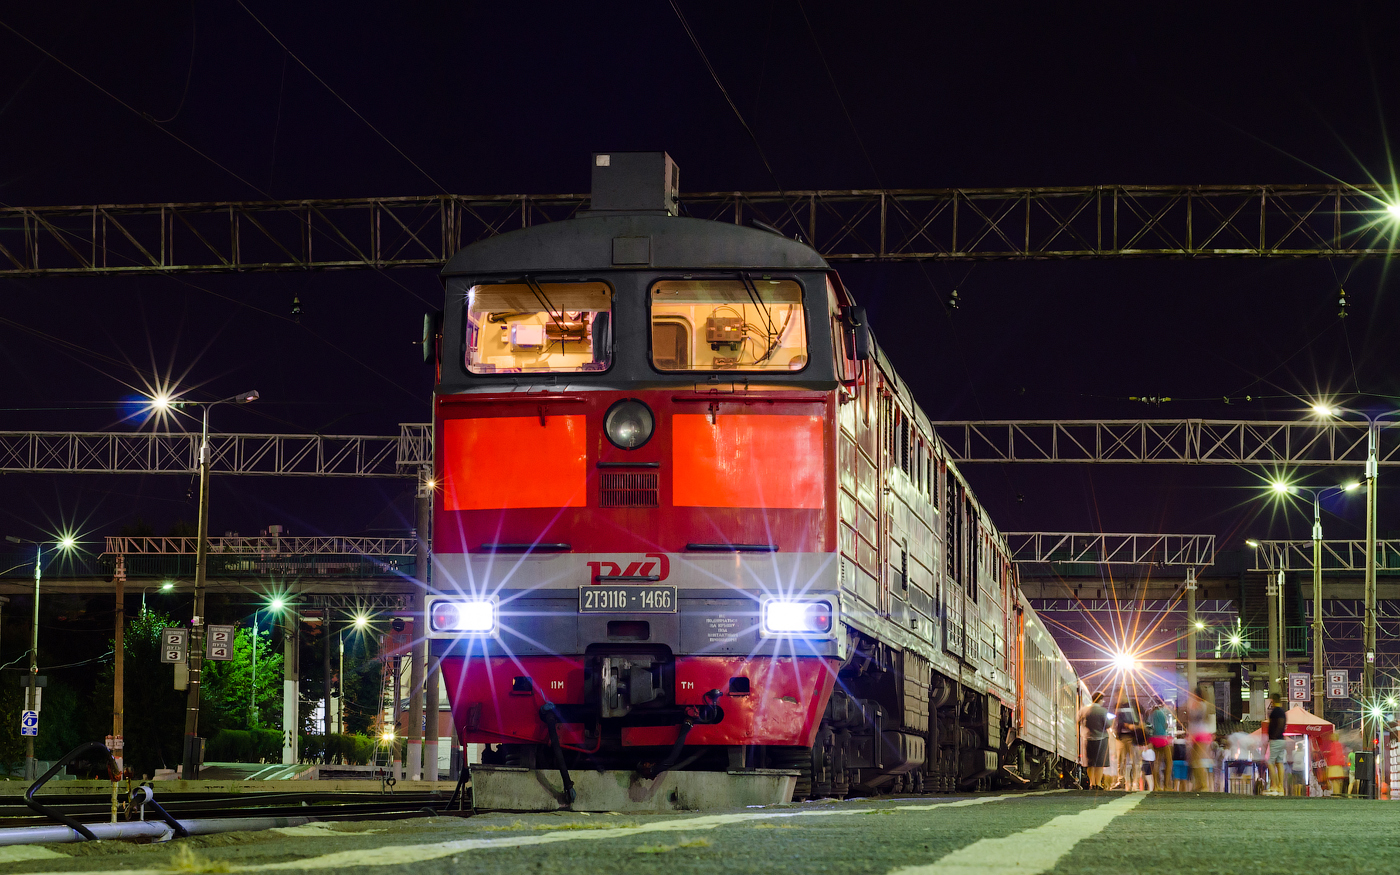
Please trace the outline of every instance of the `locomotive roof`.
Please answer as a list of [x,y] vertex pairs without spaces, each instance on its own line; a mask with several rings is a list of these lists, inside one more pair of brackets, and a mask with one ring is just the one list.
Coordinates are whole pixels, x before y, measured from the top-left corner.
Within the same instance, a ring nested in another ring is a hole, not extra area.
[[[616,269],[675,269],[826,270],[829,264],[810,246],[768,231],[717,221],[652,214],[590,215],[512,231],[467,245],[452,257],[440,275],[446,277],[470,274],[540,271],[594,271]],[[642,264],[634,254],[632,263],[615,263],[613,239],[618,238],[649,238],[648,261]]]

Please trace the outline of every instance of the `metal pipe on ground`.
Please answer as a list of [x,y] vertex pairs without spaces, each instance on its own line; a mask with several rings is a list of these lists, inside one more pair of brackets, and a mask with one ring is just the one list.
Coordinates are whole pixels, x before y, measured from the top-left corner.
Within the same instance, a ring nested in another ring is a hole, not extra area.
[[[270,818],[214,818],[177,821],[192,836],[237,831],[249,831],[306,825],[318,819],[310,817],[274,817]],[[96,840],[123,840],[144,839],[159,842],[168,841],[176,835],[171,826],[159,821],[130,821],[113,823],[94,823],[85,825]],[[61,843],[82,842],[88,839],[69,826],[54,825],[0,829],[0,846],[46,843]]]

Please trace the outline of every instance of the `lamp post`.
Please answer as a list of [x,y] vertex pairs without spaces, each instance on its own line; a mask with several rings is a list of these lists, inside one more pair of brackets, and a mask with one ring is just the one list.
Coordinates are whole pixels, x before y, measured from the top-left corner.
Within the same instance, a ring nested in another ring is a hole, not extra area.
[[175,407],[198,406],[202,408],[202,427],[199,460],[200,491],[197,532],[197,559],[192,627],[189,654],[189,678],[186,715],[184,754],[182,761],[182,779],[189,780],[198,779],[198,735],[203,654],[203,642],[205,585],[207,566],[207,540],[209,501],[209,482],[211,462],[209,444],[209,411],[213,406],[226,403],[249,403],[259,398],[259,393],[255,390],[211,402],[175,401],[165,398],[152,399],[155,407]]
[[1322,717],[1325,705],[1325,679],[1321,589],[1322,573],[1322,541],[1323,537],[1320,512],[1320,501],[1322,496],[1332,491],[1347,492],[1357,489],[1360,485],[1354,481],[1340,485],[1317,488],[1300,487],[1275,483],[1275,489],[1289,494],[1306,493],[1311,496],[1313,516],[1312,534],[1313,546],[1313,619],[1312,626],[1313,648],[1313,714]]
[[[30,710],[36,710],[38,678],[37,654],[39,621],[39,603],[42,572],[42,560],[43,546],[48,543],[56,543],[63,552],[72,551],[77,542],[70,536],[65,536],[55,541],[37,541],[6,535],[6,541],[18,544],[30,544],[35,546],[34,575],[34,588],[31,633],[30,658],[30,676],[29,689],[26,703]],[[26,749],[25,778],[32,781],[38,778],[37,763],[34,753],[34,736],[26,736]]]
[[[1373,415],[1357,411],[1367,421],[1367,452],[1364,479],[1366,490],[1366,552],[1364,580],[1364,613],[1362,703],[1361,719],[1364,750],[1374,754],[1376,738],[1376,719],[1374,715],[1377,615],[1376,549],[1377,531],[1378,436],[1381,419],[1398,411],[1388,411]],[[1336,417],[1346,410],[1319,404],[1312,409],[1321,416]],[[1374,791],[1376,783],[1373,777],[1369,782]]]

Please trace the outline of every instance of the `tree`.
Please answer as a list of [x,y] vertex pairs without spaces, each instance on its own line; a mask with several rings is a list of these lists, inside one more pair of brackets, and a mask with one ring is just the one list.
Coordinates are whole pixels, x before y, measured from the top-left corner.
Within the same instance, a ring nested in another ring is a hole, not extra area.
[[[128,624],[125,633],[125,761],[136,776],[152,775],[157,768],[175,768],[180,761],[184,728],[185,693],[173,688],[173,668],[160,662],[160,635],[162,629],[183,625],[156,609],[139,612]],[[110,664],[101,671],[97,690],[107,690],[109,712],[113,670]]]
[[201,718],[201,733],[209,737],[220,728],[249,729],[280,725],[282,711],[283,653],[272,647],[270,629],[259,628],[256,649],[256,705],[254,701],[254,641],[252,628],[242,628],[236,632],[232,661],[204,661]]

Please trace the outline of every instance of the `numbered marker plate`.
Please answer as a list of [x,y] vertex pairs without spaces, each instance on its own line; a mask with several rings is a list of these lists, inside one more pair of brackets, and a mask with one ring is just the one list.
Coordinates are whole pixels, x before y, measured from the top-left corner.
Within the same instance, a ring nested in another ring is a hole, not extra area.
[[592,585],[580,587],[579,596],[579,613],[675,613],[677,609],[677,589],[673,586]]

